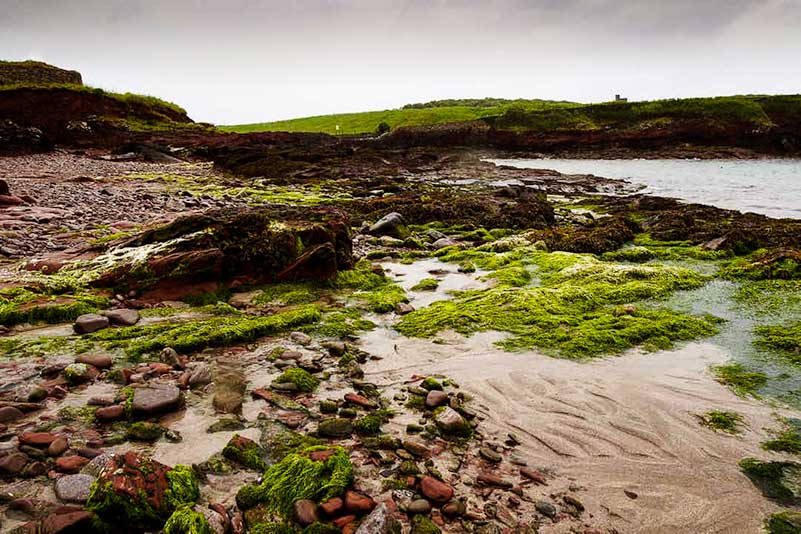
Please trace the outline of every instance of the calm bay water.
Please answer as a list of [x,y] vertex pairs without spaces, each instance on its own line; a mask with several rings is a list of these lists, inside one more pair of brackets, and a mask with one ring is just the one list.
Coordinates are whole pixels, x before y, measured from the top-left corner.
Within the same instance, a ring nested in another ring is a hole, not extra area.
[[801,160],[684,160],[680,159],[634,160],[552,159],[503,159],[491,161],[497,164],[525,168],[552,169],[564,174],[591,174],[602,177],[622,179],[646,186],[643,193],[669,197],[746,212],[753,212],[779,218],[785,217],[801,219]]

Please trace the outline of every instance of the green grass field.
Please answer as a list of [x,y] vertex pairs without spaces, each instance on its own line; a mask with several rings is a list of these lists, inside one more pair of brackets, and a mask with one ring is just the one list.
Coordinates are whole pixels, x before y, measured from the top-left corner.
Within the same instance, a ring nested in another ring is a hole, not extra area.
[[[375,132],[380,122],[385,122],[393,129],[405,126],[419,126],[468,121],[498,115],[511,106],[516,106],[530,111],[571,107],[579,105],[575,103],[537,100],[509,100],[493,99],[490,103],[487,99],[466,101],[460,100],[451,100],[409,105],[401,109],[317,116],[265,123],[260,123],[226,126],[219,126],[222,130],[239,133],[270,131],[303,132],[317,132],[330,134],[355,135]],[[472,105],[457,105],[465,101]],[[340,129],[336,130],[338,124]]]
[[768,128],[780,124],[801,120],[801,95],[781,95],[775,96],[747,95],[705,98],[672,99],[642,102],[586,104],[558,101],[485,99],[461,100],[446,100],[405,106],[401,109],[308,117],[282,121],[228,126],[220,126],[222,130],[239,133],[270,131],[309,132],[349,135],[373,133],[381,122],[385,122],[393,129],[404,126],[421,126],[479,120],[501,129],[545,131],[562,130],[594,130],[606,128],[650,128],[668,124],[676,120],[703,120],[711,126],[737,123],[750,125],[756,128]]

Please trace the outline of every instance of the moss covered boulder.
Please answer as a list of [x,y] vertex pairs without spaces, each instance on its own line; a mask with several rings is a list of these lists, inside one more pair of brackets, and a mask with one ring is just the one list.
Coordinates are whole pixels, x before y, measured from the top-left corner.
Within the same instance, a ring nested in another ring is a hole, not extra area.
[[341,447],[328,448],[320,446],[307,448],[297,453],[290,453],[282,460],[268,469],[261,484],[243,486],[236,495],[237,505],[244,511],[260,504],[268,512],[280,515],[287,519],[293,518],[297,501],[309,499],[319,504],[335,497],[342,495],[353,479],[353,469],[347,452]]
[[123,524],[134,530],[160,530],[175,510],[184,505],[193,505],[199,497],[198,481],[195,474],[191,468],[179,465],[173,468],[142,456],[132,451],[124,454],[109,456],[99,470],[99,476],[92,486],[86,508],[96,514],[100,520],[113,525]]
[[332,279],[338,270],[352,267],[352,245],[349,233],[349,220],[346,214],[333,208],[294,208],[260,207],[220,210],[180,217],[168,224],[151,228],[131,237],[107,244],[105,252],[91,259],[68,262],[60,269],[64,273],[73,273],[83,281],[97,287],[119,287],[160,291],[174,297],[198,291],[199,284],[262,283],[280,280],[319,279]]

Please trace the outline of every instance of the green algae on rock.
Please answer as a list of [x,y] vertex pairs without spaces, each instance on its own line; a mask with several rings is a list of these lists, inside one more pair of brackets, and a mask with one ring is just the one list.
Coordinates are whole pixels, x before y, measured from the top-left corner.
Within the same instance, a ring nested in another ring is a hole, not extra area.
[[410,288],[413,291],[434,291],[438,288],[439,284],[438,280],[434,278],[425,278]]
[[215,534],[207,519],[202,513],[195,511],[191,505],[186,505],[176,509],[164,525],[163,534]]
[[260,446],[255,442],[236,433],[224,448],[221,454],[227,459],[236,462],[246,467],[260,472],[267,469],[267,465],[263,458],[263,452]]
[[92,485],[86,505],[86,509],[96,514],[101,521],[113,524],[120,521],[134,529],[159,530],[175,510],[184,505],[192,505],[200,498],[197,478],[192,468],[180,465],[170,468],[150,459],[142,457],[133,452],[123,454],[111,457],[98,478]]
[[292,519],[294,511],[294,503],[303,499],[309,499],[319,503],[341,495],[353,480],[353,468],[347,453],[342,447],[331,448],[320,446],[305,449],[300,452],[289,454],[265,472],[263,482],[258,485],[248,485],[241,487],[236,497],[237,505],[244,510],[260,505],[266,507],[267,511],[281,515],[287,519]]
[[273,381],[278,384],[285,384],[290,383],[295,385],[298,391],[307,392],[313,392],[319,385],[319,379],[303,369],[295,367],[292,367],[283,372],[283,373]]
[[246,342],[319,321],[321,317],[320,309],[311,305],[263,317],[245,315],[216,317],[182,323],[157,324],[105,330],[88,335],[89,340],[100,342],[109,348],[123,347],[129,356],[137,357],[147,353],[157,352],[166,347],[170,347],[182,353],[189,353],[209,347],[224,347]]

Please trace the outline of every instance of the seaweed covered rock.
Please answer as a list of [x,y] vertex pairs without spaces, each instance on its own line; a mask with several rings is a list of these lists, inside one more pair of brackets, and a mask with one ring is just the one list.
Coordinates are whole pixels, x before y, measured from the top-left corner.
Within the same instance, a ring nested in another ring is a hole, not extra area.
[[269,468],[265,473],[261,484],[242,486],[236,496],[237,505],[244,510],[260,505],[269,513],[280,515],[287,519],[293,518],[295,513],[295,503],[300,500],[309,499],[319,504],[332,498],[342,495],[353,479],[353,469],[347,452],[341,447],[330,448],[319,446],[307,448],[297,453],[290,453],[282,460]]
[[198,291],[198,284],[258,283],[307,278],[324,279],[333,278],[338,270],[352,266],[352,253],[348,219],[344,213],[332,208],[276,208],[262,207],[220,210],[180,217],[168,224],[146,230],[132,237],[112,243],[105,253],[88,260],[77,260],[61,268],[96,287],[117,287],[166,291],[174,297]]
[[173,512],[181,506],[194,504],[199,497],[198,483],[192,468],[180,465],[172,468],[130,451],[124,454],[107,456],[99,469],[99,476],[92,486],[86,509],[93,512],[103,521],[113,524],[124,524],[132,529],[155,530],[162,528]]
[[705,244],[717,250],[730,250],[740,255],[762,248],[801,248],[801,221],[790,219],[775,219],[756,213],[746,213],[698,204],[684,204],[672,199],[644,196],[626,200],[624,204],[614,207],[615,212],[634,212],[643,220],[642,226],[653,238],[663,241],[687,241],[693,244]]
[[260,446],[252,440],[246,437],[235,434],[224,448],[222,453],[225,458],[257,471],[263,471],[267,468],[267,464],[263,461],[263,452]]
[[[555,221],[553,209],[543,194],[533,194],[514,199],[485,195],[468,195],[441,190],[424,194],[418,193],[410,193],[345,202],[344,206],[351,214],[374,220],[378,219],[388,213],[387,217],[400,215],[401,221],[407,224],[423,224],[437,222],[447,225],[466,225],[490,228],[513,228],[517,229],[546,228],[552,225]],[[379,232],[378,222],[368,232],[375,235],[393,235]],[[382,219],[381,229],[385,226],[386,219]]]

